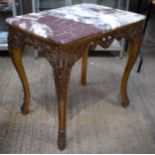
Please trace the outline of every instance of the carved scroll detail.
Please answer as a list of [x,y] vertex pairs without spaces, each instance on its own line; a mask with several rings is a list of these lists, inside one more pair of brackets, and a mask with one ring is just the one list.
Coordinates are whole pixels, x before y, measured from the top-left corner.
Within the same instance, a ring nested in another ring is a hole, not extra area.
[[143,39],[143,35],[142,31],[143,27],[143,23],[139,23],[135,25],[128,28],[125,28],[125,27],[120,30],[116,30],[116,32],[112,34],[112,37],[116,38],[118,40],[122,39],[123,38],[124,38],[130,42],[134,42],[138,45],[140,46],[142,43]]
[[55,46],[51,46],[46,43],[45,43],[39,39],[36,38],[38,37],[33,37],[25,33],[23,33],[20,31],[19,31],[16,29],[10,27],[9,29],[8,44],[8,46],[11,53],[15,47],[16,49],[16,47],[21,49],[23,52],[23,50],[26,45],[31,46],[32,46],[37,49],[39,50],[37,51],[46,51],[46,53],[51,53],[51,51],[55,48],[56,48]]
[[142,31],[143,27],[143,22],[141,22],[127,28],[125,27],[121,28],[121,30],[119,29],[109,32],[109,35],[108,33],[104,36],[98,39],[97,39],[94,41],[90,43],[91,50],[94,50],[95,49],[97,45],[99,45],[104,48],[108,48],[112,43],[114,40],[115,39],[119,40],[123,38],[124,38],[128,41],[131,42],[135,42],[139,47],[142,43],[143,39],[143,35]]
[[95,41],[90,43],[90,48],[92,51],[97,47],[95,46],[99,45],[104,48],[108,48],[112,43],[114,40],[114,38],[110,36],[105,36],[107,37],[103,37],[97,40],[95,40]]

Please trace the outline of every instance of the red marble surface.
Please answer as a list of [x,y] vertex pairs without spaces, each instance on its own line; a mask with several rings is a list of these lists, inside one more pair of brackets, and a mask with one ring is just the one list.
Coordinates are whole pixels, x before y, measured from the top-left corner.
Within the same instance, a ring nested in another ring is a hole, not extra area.
[[129,12],[111,8],[106,7],[93,4],[78,4],[80,5],[75,5],[52,10],[45,11],[38,13],[33,13],[25,15],[7,19],[6,21],[9,25],[13,25],[19,28],[32,33],[32,34],[45,38],[49,39],[54,42],[58,44],[65,44],[91,36],[100,33],[110,31],[119,27],[136,22],[140,21],[145,19],[145,17],[141,15]]

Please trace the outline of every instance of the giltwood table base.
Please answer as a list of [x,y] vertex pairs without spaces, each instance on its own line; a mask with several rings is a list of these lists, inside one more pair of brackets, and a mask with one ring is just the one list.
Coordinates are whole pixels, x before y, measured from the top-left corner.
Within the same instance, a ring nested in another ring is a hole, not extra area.
[[24,94],[24,101],[21,110],[24,115],[28,113],[29,111],[30,97],[30,93],[29,86],[25,71],[22,62],[22,52],[25,45],[29,45],[33,46],[39,50],[49,62],[53,68],[53,72],[58,103],[59,126],[58,133],[58,146],[60,150],[64,149],[66,145],[66,114],[67,100],[68,90],[71,72],[72,66],[73,68],[74,63],[82,57],[81,85],[85,85],[86,83],[87,63],[89,50],[95,48],[98,44],[104,47],[109,47],[114,39],[118,39],[125,38],[129,41],[130,50],[128,59],[122,79],[121,83],[120,94],[120,102],[123,107],[127,107],[129,104],[129,100],[127,94],[127,85],[130,73],[138,55],[138,50],[142,42],[143,35],[141,29],[143,22],[137,22],[137,23],[119,28],[110,32],[101,34],[94,37],[80,40],[64,46],[56,46],[55,44],[34,36],[16,28],[10,25],[10,31],[8,40],[9,44],[10,53],[12,60],[21,80],[23,86]]

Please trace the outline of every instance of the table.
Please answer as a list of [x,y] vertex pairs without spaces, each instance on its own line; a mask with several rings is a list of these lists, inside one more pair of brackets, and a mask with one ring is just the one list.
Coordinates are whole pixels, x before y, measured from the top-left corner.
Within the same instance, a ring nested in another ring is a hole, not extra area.
[[7,19],[6,21],[9,26],[9,32],[8,43],[12,60],[21,80],[24,92],[24,102],[21,109],[22,113],[25,114],[29,113],[30,96],[29,86],[25,71],[22,62],[22,54],[23,48],[27,45],[31,45],[38,49],[49,62],[53,68],[53,72],[58,103],[59,126],[58,131],[58,146],[61,151],[66,147],[66,115],[67,97],[70,78],[71,70],[76,61],[82,57],[82,61],[81,84],[85,86],[86,82],[87,64],[89,50],[93,49],[98,44],[105,48],[110,46],[114,39],[126,38],[129,42],[130,47],[130,51],[126,67],[122,79],[120,93],[120,102],[123,107],[127,107],[129,103],[127,95],[127,84],[130,73],[138,55],[138,50],[140,47],[143,39],[142,28],[145,16],[125,11],[115,9],[94,4],[86,4],[81,4],[45,11],[38,13],[34,13]]

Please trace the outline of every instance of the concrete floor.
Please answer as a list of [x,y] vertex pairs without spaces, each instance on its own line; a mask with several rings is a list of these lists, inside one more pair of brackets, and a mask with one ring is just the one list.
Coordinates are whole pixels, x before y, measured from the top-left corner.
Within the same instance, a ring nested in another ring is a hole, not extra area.
[[146,48],[145,63],[140,74],[136,74],[136,64],[130,78],[128,88],[128,92],[130,100],[130,105],[126,110],[119,105],[119,92],[121,77],[126,61],[126,56],[121,61],[119,57],[92,57],[89,59],[88,80],[88,84],[84,87],[79,85],[81,62],[78,62],[73,69],[71,79],[68,103],[67,132],[67,148],[62,152],[58,151],[56,143],[57,139],[57,129],[58,125],[57,108],[54,85],[52,72],[50,66],[45,59],[41,58],[37,60],[30,56],[24,56],[24,63],[27,73],[30,85],[31,95],[31,109],[30,114],[26,116],[22,116],[20,112],[20,107],[23,101],[23,93],[21,84],[16,72],[9,58],[0,58],[1,65],[0,70],[0,96],[1,100],[0,105],[0,153],[155,153],[155,97],[155,74],[154,70],[155,62],[154,60],[155,56],[154,49]]

